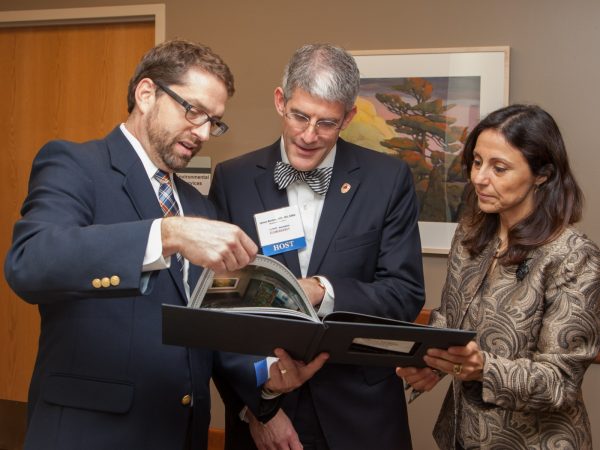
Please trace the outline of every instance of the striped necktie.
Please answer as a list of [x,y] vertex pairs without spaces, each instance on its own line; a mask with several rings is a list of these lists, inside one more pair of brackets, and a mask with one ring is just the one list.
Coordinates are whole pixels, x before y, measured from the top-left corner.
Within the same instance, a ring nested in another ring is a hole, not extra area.
[[[154,178],[159,182],[158,197],[159,203],[163,212],[164,217],[180,216],[180,210],[174,195],[169,174],[159,169],[154,173]],[[177,260],[181,266],[181,271],[183,268],[182,257],[180,253],[176,253]]]
[[281,190],[286,189],[289,185],[298,180],[303,181],[316,193],[321,195],[325,195],[328,189],[331,178],[333,167],[327,167],[315,169],[308,171],[299,171],[289,164],[279,161],[275,164],[274,179],[280,191]]

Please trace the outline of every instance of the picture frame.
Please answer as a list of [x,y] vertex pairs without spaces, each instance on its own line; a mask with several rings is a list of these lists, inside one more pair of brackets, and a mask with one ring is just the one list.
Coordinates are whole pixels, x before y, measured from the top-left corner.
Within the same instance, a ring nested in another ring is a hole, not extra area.
[[411,169],[420,206],[419,227],[423,253],[447,254],[457,225],[456,221],[462,204],[462,195],[466,181],[460,169],[460,158],[465,137],[481,119],[491,112],[509,104],[509,70],[510,50],[508,46],[489,47],[416,49],[404,50],[350,50],[357,63],[361,78],[361,87],[357,103],[358,113],[340,136],[346,140],[405,160]]

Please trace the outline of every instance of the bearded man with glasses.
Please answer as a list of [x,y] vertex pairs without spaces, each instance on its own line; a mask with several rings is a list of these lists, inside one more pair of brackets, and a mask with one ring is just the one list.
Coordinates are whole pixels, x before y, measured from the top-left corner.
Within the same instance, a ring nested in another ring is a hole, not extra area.
[[[354,58],[341,48],[326,44],[305,45],[294,53],[284,72],[282,86],[275,89],[274,102],[282,124],[282,136],[271,145],[220,164],[216,167],[210,195],[221,219],[239,225],[255,242],[259,242],[253,214],[294,205],[298,207],[307,244],[304,248],[276,255],[297,277],[321,317],[332,311],[350,311],[408,321],[416,318],[424,302],[424,293],[417,203],[411,173],[402,161],[346,142],[338,136],[355,115],[360,76]],[[282,409],[264,425],[247,410],[227,377],[215,379],[226,405],[226,447],[231,450],[276,448],[349,450],[356,449],[394,450],[411,448],[403,386],[395,378],[394,369],[328,364],[298,390],[286,395],[282,402]]]
[[[39,305],[41,328],[39,351],[29,393],[29,411],[25,450],[104,450],[108,449],[149,450],[206,449],[210,409],[209,379],[214,368],[254,373],[253,364],[212,351],[163,345],[161,303],[185,305],[203,267],[219,271],[239,269],[253,260],[258,248],[239,227],[215,220],[214,208],[195,188],[179,179],[174,173],[185,167],[210,136],[219,136],[228,130],[222,119],[226,101],[234,93],[233,78],[226,64],[206,46],[182,40],[169,41],[150,50],[139,63],[128,87],[128,119],[103,139],[82,143],[51,141],[42,148],[34,160],[27,197],[22,208],[22,218],[15,224],[13,242],[5,263],[6,279],[14,291],[27,302]],[[277,350],[277,354],[288,369],[285,380],[275,368],[264,388],[281,393],[297,386],[322,365],[323,359],[298,367],[285,353]],[[269,413],[260,399],[261,385],[250,376],[248,386],[241,393],[258,415]]]

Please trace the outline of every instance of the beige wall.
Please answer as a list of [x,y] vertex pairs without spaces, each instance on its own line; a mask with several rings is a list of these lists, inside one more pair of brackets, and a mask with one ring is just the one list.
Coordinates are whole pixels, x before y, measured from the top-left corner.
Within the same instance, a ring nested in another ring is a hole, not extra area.
[[[539,103],[555,117],[563,132],[574,170],[588,200],[581,228],[596,242],[600,242],[600,203],[592,200],[597,181],[600,156],[596,136],[598,116],[595,108],[600,102],[597,85],[600,80],[600,60],[597,49],[600,38],[600,2],[593,0],[566,1],[562,0],[513,0],[495,1],[457,0],[446,2],[435,0],[408,1],[396,0],[374,0],[359,3],[355,0],[341,0],[289,2],[279,0],[202,2],[197,0],[166,0],[167,38],[180,37],[203,41],[213,47],[231,65],[237,80],[237,93],[230,103],[225,119],[233,129],[227,135],[208,143],[205,153],[217,162],[271,142],[277,137],[278,121],[272,105],[272,93],[279,81],[282,68],[293,50],[304,42],[325,41],[333,42],[352,50],[369,49],[464,47],[507,45],[511,47],[510,102]],[[422,399],[410,409],[416,450],[433,448],[429,434],[441,397],[441,391]],[[138,0],[6,0],[0,4],[0,10],[36,9],[137,4]],[[445,257],[425,256],[427,307],[436,307],[445,273]],[[600,385],[600,366],[595,366],[586,374],[585,393],[593,428],[600,430],[600,395],[594,387]],[[600,433],[596,430],[595,443],[600,447]]]

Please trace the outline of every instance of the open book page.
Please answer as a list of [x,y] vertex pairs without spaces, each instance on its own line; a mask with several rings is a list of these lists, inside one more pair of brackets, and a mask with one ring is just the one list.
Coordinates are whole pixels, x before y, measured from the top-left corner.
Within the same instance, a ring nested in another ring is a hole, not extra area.
[[233,272],[219,273],[209,270],[204,270],[192,294],[189,304],[191,308],[215,308],[238,312],[302,316],[319,322],[318,316],[295,277],[285,266],[276,260],[263,255],[257,255],[255,261],[244,268]]

